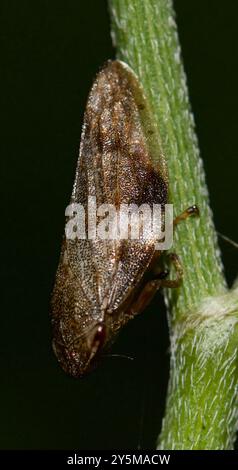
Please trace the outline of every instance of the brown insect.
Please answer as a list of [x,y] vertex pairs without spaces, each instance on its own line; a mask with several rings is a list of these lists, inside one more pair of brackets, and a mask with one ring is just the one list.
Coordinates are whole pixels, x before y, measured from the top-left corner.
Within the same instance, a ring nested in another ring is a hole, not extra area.
[[[121,328],[132,318],[144,309],[160,286],[175,287],[181,285],[182,271],[178,257],[174,254],[169,255],[177,268],[177,278],[173,280],[165,279],[165,273],[161,272],[156,279],[146,281],[148,270],[152,270],[161,255],[161,251],[155,251],[156,237],[149,240],[139,239],[104,240],[96,239],[68,239],[64,237],[52,300],[53,349],[63,369],[74,377],[82,376],[91,369],[102,352],[112,341]],[[119,61],[111,61],[99,73],[90,92],[85,113],[76,177],[70,203],[79,203],[84,206],[87,214],[87,196],[96,196],[98,205],[112,203],[117,210],[121,204],[155,204],[166,205],[168,197],[168,180],[165,162],[158,135],[153,126],[142,90],[135,75],[127,65]],[[191,214],[198,213],[196,206],[192,206],[173,222],[175,223]]]

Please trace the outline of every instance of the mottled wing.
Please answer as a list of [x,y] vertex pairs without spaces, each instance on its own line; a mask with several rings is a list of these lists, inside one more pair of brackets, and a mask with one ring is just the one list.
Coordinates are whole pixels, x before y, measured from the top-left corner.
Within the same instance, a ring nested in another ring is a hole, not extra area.
[[[135,204],[140,205],[147,202],[151,207],[153,203],[162,204],[167,202],[167,179],[161,147],[149,117],[142,91],[134,74],[126,65],[118,61],[114,61],[107,64],[97,76],[89,96],[86,108],[76,177],[71,202],[82,203],[87,211],[88,196],[96,197],[97,207],[104,203],[113,204],[118,210],[121,204]],[[114,310],[125,300],[134,285],[138,283],[153,256],[155,240],[90,240],[67,240],[67,258],[73,274],[88,301],[93,306],[93,310],[98,316],[96,305]],[[152,158],[156,163],[152,165]]]

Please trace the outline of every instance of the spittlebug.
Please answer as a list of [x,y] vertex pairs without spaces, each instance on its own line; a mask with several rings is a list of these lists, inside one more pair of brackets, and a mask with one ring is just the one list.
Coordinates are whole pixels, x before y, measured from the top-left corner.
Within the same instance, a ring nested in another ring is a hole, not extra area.
[[[179,285],[182,273],[178,258],[174,255],[170,255],[177,268],[177,280],[166,280],[163,272],[156,279],[146,283],[146,273],[157,261],[162,252],[154,249],[157,241],[153,236],[150,240],[138,239],[105,240],[82,238],[69,239],[64,237],[52,300],[51,314],[53,330],[53,348],[61,365],[66,372],[75,377],[81,376],[90,370],[102,352],[126,323],[144,308],[161,285],[175,287]],[[127,65],[119,61],[109,61],[99,73],[90,92],[85,112],[79,157],[71,200],[71,204],[80,204],[86,207],[88,197],[96,197],[98,205],[108,203],[118,208],[121,203],[141,205],[166,204],[168,197],[168,180],[165,161],[158,136],[153,127],[142,90],[135,75]],[[182,214],[181,218],[198,211],[195,206]]]

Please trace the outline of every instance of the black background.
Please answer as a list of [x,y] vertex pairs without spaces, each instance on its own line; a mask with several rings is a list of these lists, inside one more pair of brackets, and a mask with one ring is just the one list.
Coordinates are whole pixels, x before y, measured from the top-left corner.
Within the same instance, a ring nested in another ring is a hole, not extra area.
[[[37,449],[79,448],[84,449],[136,448],[139,444],[144,448],[152,448],[161,425],[168,377],[169,346],[165,311],[161,295],[157,297],[149,309],[125,328],[112,351],[130,356],[135,359],[106,358],[95,372],[83,380],[75,380],[68,377],[61,371],[52,353],[50,343],[51,333],[48,315],[50,294],[54,280],[64,225],[64,210],[70,197],[78,152],[83,112],[88,92],[96,72],[105,60],[114,56],[110,35],[106,0],[39,1],[21,0],[1,0],[0,44],[1,106],[1,163],[2,169],[1,282],[0,361],[1,381],[0,448]],[[238,1],[176,0],[175,7],[189,87],[217,230],[238,241],[237,208],[237,113],[238,105],[237,86],[238,78],[237,29]],[[229,284],[237,274],[238,252],[222,242],[223,257]]]

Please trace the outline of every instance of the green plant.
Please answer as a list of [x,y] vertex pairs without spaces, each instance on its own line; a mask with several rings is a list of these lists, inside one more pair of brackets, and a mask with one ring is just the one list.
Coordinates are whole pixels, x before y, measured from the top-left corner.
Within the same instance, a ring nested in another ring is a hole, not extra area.
[[171,367],[166,409],[158,445],[162,449],[232,449],[237,427],[238,411],[237,394],[238,374],[237,350],[238,344],[238,287],[228,291],[223,273],[219,250],[211,212],[203,167],[194,130],[194,123],[190,108],[185,76],[181,59],[179,43],[171,0],[108,0],[112,21],[112,37],[117,50],[117,57],[129,64],[140,79],[162,142],[167,161],[170,179],[170,200],[174,205],[175,214],[178,214],[188,206],[195,203],[200,207],[201,216],[199,220],[194,219],[179,226],[176,232],[174,249],[181,257],[184,268],[184,282],[181,288],[165,292],[169,315],[171,351]]

